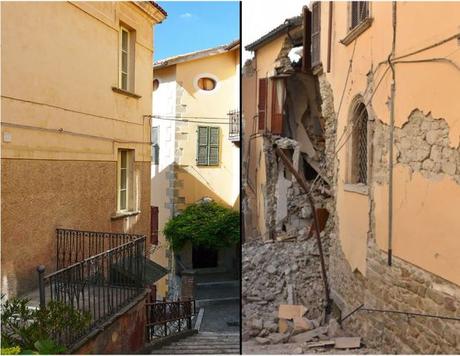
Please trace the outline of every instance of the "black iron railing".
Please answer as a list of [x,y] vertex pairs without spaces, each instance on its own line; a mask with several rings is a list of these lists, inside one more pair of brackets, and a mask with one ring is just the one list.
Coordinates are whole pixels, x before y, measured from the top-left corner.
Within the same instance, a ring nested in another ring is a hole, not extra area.
[[57,245],[57,256],[56,269],[58,270],[66,267],[90,257],[111,249],[127,242],[138,238],[142,236],[137,234],[115,233],[105,232],[83,231],[68,229],[56,229]]
[[196,309],[195,300],[164,301],[151,301],[146,303],[146,310],[147,324],[146,322],[147,341],[149,342],[172,335],[179,333],[179,332],[192,329],[192,318],[196,313]]
[[[44,268],[39,270],[40,292],[40,303],[43,307],[48,300],[59,301],[91,315],[91,322],[87,330],[77,333],[73,330],[63,330],[55,337],[59,342],[67,346],[72,345],[81,338],[100,326],[106,321],[145,292],[144,282],[145,264],[145,247],[146,239],[144,235],[136,238],[133,239],[117,246],[68,266],[48,275],[44,276]],[[72,238],[74,243],[78,238]]]
[[232,141],[240,141],[240,112],[237,110],[232,110],[228,113],[229,119],[229,140]]

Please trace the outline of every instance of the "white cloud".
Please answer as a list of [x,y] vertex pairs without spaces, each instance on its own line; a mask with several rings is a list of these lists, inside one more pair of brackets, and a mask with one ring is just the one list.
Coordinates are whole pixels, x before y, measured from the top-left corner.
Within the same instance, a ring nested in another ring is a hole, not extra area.
[[251,52],[244,50],[245,46],[253,42],[274,28],[282,24],[285,19],[295,16],[301,15],[303,5],[309,5],[310,0],[291,0],[280,2],[282,1],[266,0],[246,0],[242,2],[242,41],[243,51],[242,55],[243,59],[243,64],[246,59],[253,57]]
[[188,13],[181,14],[180,17],[183,18],[190,18],[194,16],[192,14],[187,12]]

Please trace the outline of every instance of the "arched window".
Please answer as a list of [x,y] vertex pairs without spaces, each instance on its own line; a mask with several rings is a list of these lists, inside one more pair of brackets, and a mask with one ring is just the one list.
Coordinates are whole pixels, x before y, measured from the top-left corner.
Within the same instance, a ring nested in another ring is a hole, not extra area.
[[368,113],[365,105],[361,101],[357,101],[352,109],[350,125],[352,130],[351,155],[351,162],[350,183],[367,185],[368,171],[368,148],[367,133]]

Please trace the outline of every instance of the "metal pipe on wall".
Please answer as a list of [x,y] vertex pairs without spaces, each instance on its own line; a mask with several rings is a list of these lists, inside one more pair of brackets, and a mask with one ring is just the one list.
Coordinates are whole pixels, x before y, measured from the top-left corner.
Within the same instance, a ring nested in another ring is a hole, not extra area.
[[394,133],[394,111],[395,89],[395,69],[392,60],[395,56],[396,36],[396,9],[397,4],[394,0],[392,3],[392,22],[393,30],[392,51],[388,58],[388,63],[392,72],[392,78],[390,98],[390,125],[389,132],[390,130],[389,145],[389,169],[388,214],[388,265],[392,266],[392,255],[393,233],[393,155]]

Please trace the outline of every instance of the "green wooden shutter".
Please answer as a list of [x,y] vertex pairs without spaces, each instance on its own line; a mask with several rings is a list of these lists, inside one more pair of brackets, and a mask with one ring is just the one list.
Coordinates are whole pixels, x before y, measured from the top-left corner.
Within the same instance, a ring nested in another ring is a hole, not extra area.
[[210,127],[209,130],[209,165],[218,165],[219,163],[219,128],[217,127]]
[[209,128],[207,127],[203,127],[199,126],[198,128],[197,137],[197,165],[208,165],[208,134]]

